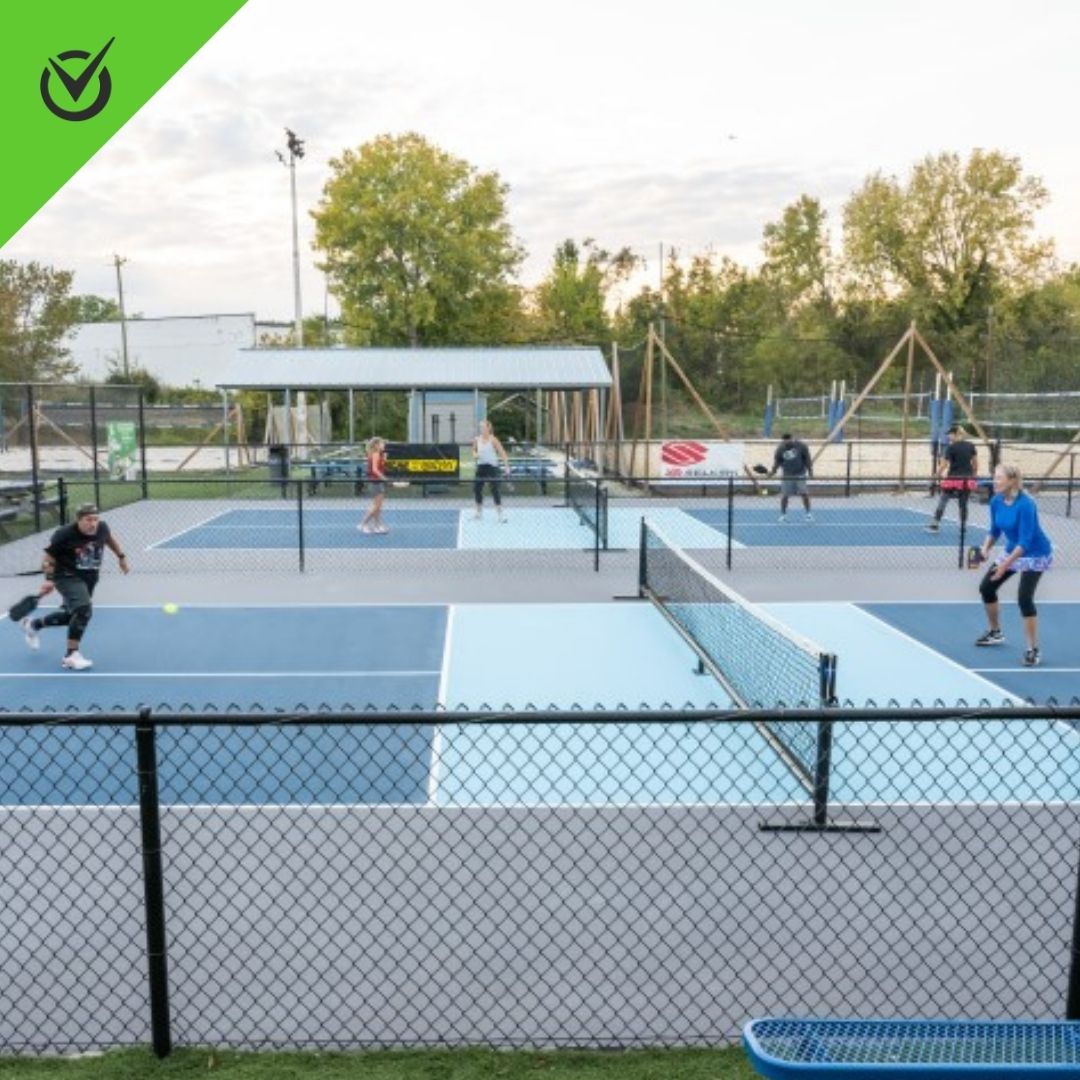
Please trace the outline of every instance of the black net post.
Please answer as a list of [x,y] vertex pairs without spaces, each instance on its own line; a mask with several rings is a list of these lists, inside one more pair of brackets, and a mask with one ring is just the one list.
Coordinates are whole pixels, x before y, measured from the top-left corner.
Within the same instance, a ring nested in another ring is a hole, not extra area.
[[136,730],[137,769],[138,776],[144,886],[151,1036],[154,1053],[160,1059],[171,1053],[171,1035],[168,994],[168,975],[163,874],[156,752],[156,732],[149,707],[140,709]]
[[1066,510],[1066,517],[1071,517],[1072,500],[1074,484],[1075,462],[1075,454],[1070,454],[1069,459],[1069,476],[1067,489]]
[[850,497],[851,493],[852,463],[853,453],[853,444],[848,440],[846,450],[845,487],[845,497]]
[[145,417],[144,392],[141,385],[138,391],[138,419],[141,479],[142,496],[144,500],[149,498],[147,460],[146,428]]
[[733,551],[734,494],[734,477],[729,477],[727,483],[727,512],[726,567],[729,571],[732,567]]
[[639,553],[638,584],[638,594],[640,598],[644,599],[646,595],[647,571],[647,531],[646,520],[643,515],[640,526]]
[[958,558],[957,569],[965,570],[966,562],[966,545],[967,525],[966,502],[964,493],[960,493],[959,500],[960,509],[959,526]]
[[303,481],[299,478],[296,482],[297,498],[298,549],[299,569],[301,573],[305,571],[305,548],[304,525],[304,514]]
[[26,387],[27,401],[27,415],[29,444],[31,453],[31,483],[33,495],[32,500],[35,532],[40,532],[41,526],[40,472],[37,432],[37,425],[36,404],[33,384],[28,383]]

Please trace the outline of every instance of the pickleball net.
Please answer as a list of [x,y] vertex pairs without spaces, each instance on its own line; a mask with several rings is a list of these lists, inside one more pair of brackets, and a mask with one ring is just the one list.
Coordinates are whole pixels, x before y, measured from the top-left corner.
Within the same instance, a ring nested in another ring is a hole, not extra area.
[[566,501],[577,513],[580,521],[593,531],[598,547],[606,550],[608,546],[608,494],[606,489],[598,478],[585,476],[568,463],[566,470]]
[[[642,518],[639,563],[639,594],[652,602],[698,656],[701,667],[712,674],[740,708],[767,711],[804,708],[819,709],[836,703],[837,657],[796,632],[730,588],[664,535],[654,522]],[[828,793],[833,721],[804,721],[772,717],[754,721],[758,730],[815,801],[815,821],[823,825]]]

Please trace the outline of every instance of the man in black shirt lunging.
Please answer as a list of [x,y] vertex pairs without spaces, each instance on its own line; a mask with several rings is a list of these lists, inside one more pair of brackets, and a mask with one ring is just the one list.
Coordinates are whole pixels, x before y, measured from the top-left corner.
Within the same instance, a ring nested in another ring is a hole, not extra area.
[[961,523],[966,521],[968,499],[977,482],[977,449],[967,438],[963,429],[958,424],[949,428],[949,442],[939,467],[941,494],[931,522],[925,527],[928,532],[937,533],[948,502],[953,497],[957,498]]
[[36,651],[40,646],[39,631],[45,627],[68,626],[67,650],[61,665],[66,669],[79,671],[91,668],[93,663],[80,652],[80,643],[93,613],[91,599],[98,581],[104,547],[108,547],[118,558],[121,571],[126,574],[130,571],[127,558],[108,526],[101,518],[97,506],[83,503],[77,510],[75,524],[63,526],[54,533],[44,553],[42,566],[47,580],[41,591],[42,597],[55,589],[64,600],[63,606],[40,618],[26,618],[21,623],[28,646]]

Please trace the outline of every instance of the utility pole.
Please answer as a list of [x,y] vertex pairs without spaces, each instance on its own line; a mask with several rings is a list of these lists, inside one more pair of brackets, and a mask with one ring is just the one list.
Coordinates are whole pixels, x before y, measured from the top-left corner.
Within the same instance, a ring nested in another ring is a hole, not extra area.
[[286,128],[288,158],[278,150],[276,154],[280,162],[290,170],[292,222],[292,258],[293,262],[295,334],[297,346],[303,348],[303,330],[298,235],[298,227],[295,162],[304,157],[304,144],[291,129]]
[[114,263],[116,271],[120,317],[122,352],[122,365],[123,375],[126,380],[130,378],[128,348],[126,326],[126,319],[121,268],[124,263],[128,260],[114,253]]

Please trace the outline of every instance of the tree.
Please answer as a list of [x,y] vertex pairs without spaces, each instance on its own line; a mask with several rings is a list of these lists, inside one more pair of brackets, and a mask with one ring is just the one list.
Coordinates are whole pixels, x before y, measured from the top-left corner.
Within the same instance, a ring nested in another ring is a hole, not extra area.
[[397,136],[384,135],[330,161],[331,174],[313,217],[316,228],[315,248],[326,255],[320,266],[327,273],[331,290],[339,300],[351,340],[365,344],[430,345],[492,343],[508,339],[519,317],[519,296],[510,279],[523,258],[506,219],[506,188],[495,173],[479,173],[473,166],[442,151],[416,133]]
[[1032,285],[1050,268],[1052,243],[1033,239],[1034,213],[1045,204],[1049,195],[1039,178],[1025,176],[1019,160],[996,151],[975,150],[964,164],[954,152],[928,157],[916,165],[907,184],[875,174],[851,197],[844,210],[844,246],[850,269],[866,290],[881,295],[903,294],[912,310],[939,331],[958,332],[976,322],[981,324],[996,293]]
[[13,260],[2,260],[0,264],[0,381],[41,382],[58,381],[75,372],[77,366],[68,359],[68,350],[60,343],[76,321],[76,304],[70,293],[73,273],[31,262],[23,264]]
[[606,310],[608,295],[613,286],[627,279],[640,260],[626,247],[613,254],[598,247],[593,239],[587,239],[579,246],[571,239],[566,239],[555,251],[552,266],[544,280],[533,291],[535,335],[541,340],[597,344],[607,343],[611,336],[611,329]]
[[779,221],[767,224],[764,229],[762,275],[776,290],[785,315],[791,315],[794,307],[810,302],[831,303],[830,283],[831,263],[829,237],[826,225],[826,213],[817,199],[804,195],[785,209]]
[[146,369],[136,364],[130,364],[125,372],[119,355],[115,354],[106,358],[108,373],[104,381],[106,385],[138,386],[142,388],[144,399],[147,403],[157,403],[161,397],[162,389],[159,380]]
[[91,294],[82,294],[72,298],[76,306],[76,323],[98,323],[119,321],[121,317],[120,308],[116,301]]

